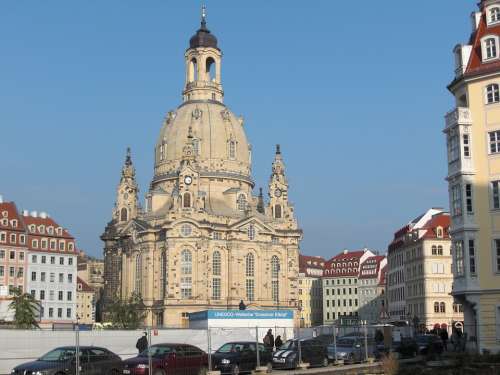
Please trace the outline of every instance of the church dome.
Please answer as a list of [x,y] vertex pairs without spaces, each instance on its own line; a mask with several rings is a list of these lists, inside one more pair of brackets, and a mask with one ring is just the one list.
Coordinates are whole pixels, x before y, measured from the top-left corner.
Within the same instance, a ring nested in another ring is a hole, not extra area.
[[187,136],[192,135],[195,157],[195,161],[203,175],[232,177],[251,183],[251,150],[243,126],[243,120],[237,117],[222,103],[207,101],[188,101],[183,104],[175,111],[168,114],[161,129],[156,148],[155,163],[155,181],[163,180],[167,176],[174,176],[180,169],[183,156],[183,150],[189,140]]

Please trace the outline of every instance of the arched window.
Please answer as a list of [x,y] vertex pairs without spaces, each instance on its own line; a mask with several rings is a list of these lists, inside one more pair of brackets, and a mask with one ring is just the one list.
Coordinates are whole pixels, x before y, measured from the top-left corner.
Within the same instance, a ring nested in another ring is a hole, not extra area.
[[165,299],[167,294],[168,280],[168,273],[167,254],[164,250],[161,254],[161,273],[160,277],[161,285],[161,299]]
[[122,221],[123,222],[128,220],[128,212],[127,208],[122,208],[121,210],[120,217],[120,221]]
[[215,61],[212,57],[208,57],[206,60],[206,76],[208,81],[215,81],[216,79],[216,73],[215,75],[216,65]]
[[486,95],[487,103],[489,104],[496,103],[500,102],[500,92],[499,85],[497,84],[491,84],[486,87]]
[[489,10],[489,15],[490,23],[495,23],[500,21],[500,8],[498,7],[494,7]]
[[191,197],[190,193],[186,192],[183,196],[183,207],[186,208],[190,208],[191,206]]
[[279,259],[277,256],[273,256],[271,260],[271,272],[272,300],[275,302],[279,302],[279,278],[280,264]]
[[245,258],[246,274],[246,297],[248,301],[254,301],[255,297],[255,282],[254,278],[255,274],[255,263],[254,256],[252,253],[248,253]]
[[135,292],[139,294],[140,295],[142,295],[142,256],[143,255],[139,254],[136,256],[135,273]]
[[247,203],[246,198],[244,194],[240,194],[237,199],[237,206],[238,210],[243,211],[245,211]]
[[275,215],[275,218],[280,219],[282,217],[281,206],[282,205],[276,204],[275,207],[274,211]]
[[161,161],[165,160],[166,156],[166,151],[167,147],[166,140],[162,140],[162,143],[160,144],[159,151],[159,157],[160,161]]
[[434,304],[434,311],[435,313],[439,313],[439,304],[440,303],[436,302]]
[[214,276],[221,276],[221,255],[219,251],[215,251],[213,254],[212,259],[212,272]]
[[489,38],[484,41],[484,42],[486,57],[486,59],[490,59],[498,57],[497,56],[497,42],[495,38]]
[[231,159],[235,159],[236,157],[236,142],[233,140],[232,139],[229,143],[229,158]]
[[431,249],[432,253],[432,255],[437,255],[437,249],[436,245],[433,245]]
[[212,256],[212,271],[214,278],[213,276],[212,283],[212,298],[218,301],[221,297],[221,277],[220,279],[221,273],[221,255],[219,251],[215,251]]
[[192,297],[192,256],[191,251],[186,249],[181,252],[181,281],[180,285],[181,291],[181,298],[187,299]]
[[440,305],[440,313],[445,313],[446,311],[446,306],[444,302],[441,302]]
[[189,65],[189,82],[197,81],[198,79],[198,66],[196,58],[192,58]]
[[250,224],[247,231],[248,237],[250,240],[254,240],[255,238],[255,228],[253,224]]
[[438,227],[436,231],[436,234],[438,238],[442,238],[443,236],[443,229],[440,227]]

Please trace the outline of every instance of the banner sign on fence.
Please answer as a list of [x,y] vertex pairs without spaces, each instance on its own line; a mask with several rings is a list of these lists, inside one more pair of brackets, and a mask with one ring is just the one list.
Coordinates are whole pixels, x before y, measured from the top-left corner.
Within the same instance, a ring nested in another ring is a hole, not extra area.
[[202,311],[189,314],[189,320],[192,321],[200,320],[221,319],[293,319],[294,315],[293,310],[210,310],[206,311]]

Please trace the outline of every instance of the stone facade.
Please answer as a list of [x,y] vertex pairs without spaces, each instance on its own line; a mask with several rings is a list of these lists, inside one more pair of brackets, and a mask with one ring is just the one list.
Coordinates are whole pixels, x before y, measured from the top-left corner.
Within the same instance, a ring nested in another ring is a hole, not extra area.
[[76,308],[77,318],[79,319],[79,323],[84,324],[91,324],[95,323],[96,311],[96,293],[94,289],[83,280],[79,276],[77,279],[77,303]]
[[454,271],[453,295],[464,306],[465,326],[469,348],[480,352],[484,349],[494,352],[500,351],[500,200],[499,196],[500,174],[499,144],[500,136],[500,0],[483,0],[478,3],[479,9],[472,13],[472,33],[467,43],[456,45],[453,52],[455,58],[454,77],[448,88],[454,97],[454,108],[446,114],[445,132],[448,151],[448,172],[446,178],[449,185],[452,242]]
[[258,196],[253,195],[254,183],[251,176],[251,147],[246,138],[243,119],[234,115],[223,103],[224,94],[221,81],[221,51],[217,45],[217,39],[208,30],[203,17],[201,27],[193,37],[185,54],[186,82],[183,92],[183,103],[175,110],[168,113],[161,127],[155,150],[154,176],[147,192],[145,210],[138,205],[138,188],[129,151],[123,167],[113,216],[102,237],[104,244],[104,298],[108,302],[115,298],[127,298],[134,293],[141,295],[148,313],[147,322],[160,326],[186,326],[188,313],[208,309],[238,308],[241,299],[250,308],[268,309],[285,308],[296,309],[298,305],[297,282],[299,267],[298,251],[302,233],[298,226],[288,195],[289,188],[281,151],[277,148],[269,184],[267,205],[261,189]]
[[386,311],[385,280],[385,276],[387,261],[386,256],[376,255],[366,260],[361,264],[358,281],[359,309],[359,318],[370,323],[377,323],[382,322],[387,315]]

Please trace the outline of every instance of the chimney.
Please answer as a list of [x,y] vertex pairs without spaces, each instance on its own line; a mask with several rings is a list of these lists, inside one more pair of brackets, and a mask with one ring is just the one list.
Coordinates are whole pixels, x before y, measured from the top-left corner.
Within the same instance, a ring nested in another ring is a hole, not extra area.
[[474,32],[478,29],[480,21],[481,21],[482,12],[473,12],[471,15],[472,32]]
[[38,216],[38,212],[36,211],[32,211],[31,214],[32,217],[37,218]]
[[46,219],[48,215],[47,214],[46,212],[40,212],[40,218],[45,219]]
[[0,195],[0,203],[3,203],[3,197],[4,196]]
[[348,254],[348,250],[346,249],[344,249],[343,252],[343,254]]
[[24,217],[29,216],[29,211],[27,210],[23,210],[23,216],[26,216]]

